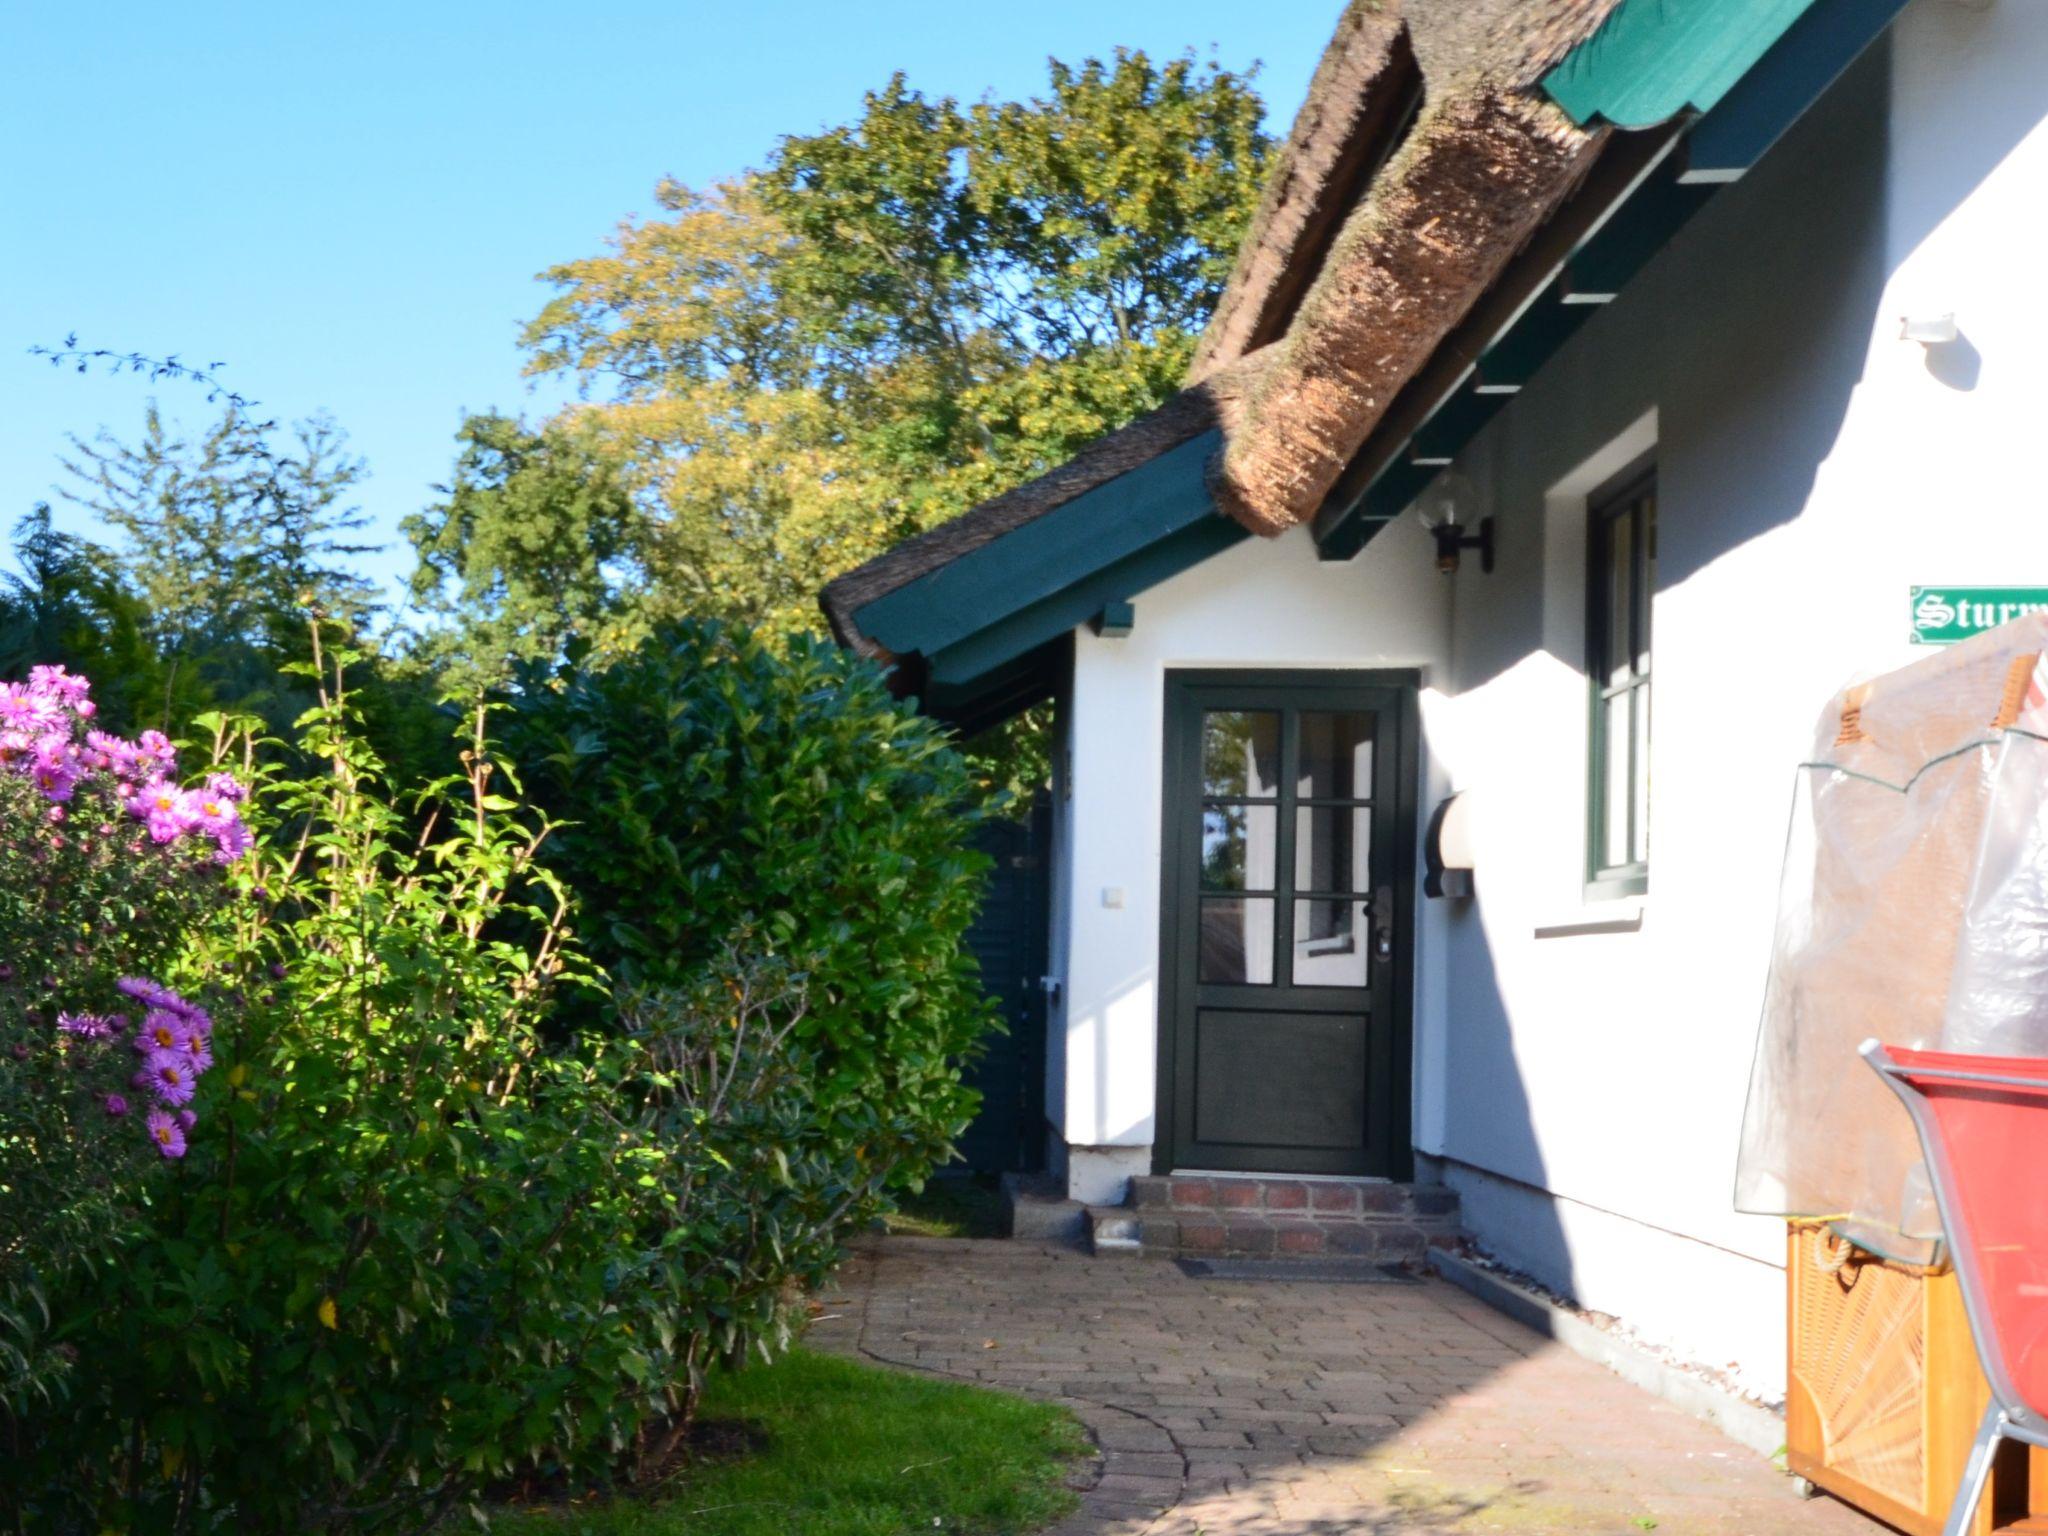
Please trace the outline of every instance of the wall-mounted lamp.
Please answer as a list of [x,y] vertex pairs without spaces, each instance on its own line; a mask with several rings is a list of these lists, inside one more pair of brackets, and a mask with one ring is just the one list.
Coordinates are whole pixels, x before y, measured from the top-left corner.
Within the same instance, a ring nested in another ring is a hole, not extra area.
[[1424,493],[1421,503],[1421,521],[1434,540],[1437,570],[1447,576],[1459,571],[1462,550],[1478,549],[1483,572],[1490,574],[1494,568],[1493,518],[1481,518],[1474,529],[1468,522],[1461,522],[1461,510],[1470,507],[1477,498],[1470,482],[1456,470],[1447,470],[1437,476]]
[[1461,791],[1443,800],[1433,813],[1425,839],[1425,896],[1432,898],[1467,898],[1473,894],[1473,871],[1476,860],[1476,841],[1472,798]]
[[1437,569],[1442,575],[1453,575],[1460,569],[1462,551],[1473,548],[1479,550],[1481,571],[1490,575],[1494,569],[1494,520],[1491,516],[1480,519],[1475,533],[1447,518],[1428,526],[1435,543]]

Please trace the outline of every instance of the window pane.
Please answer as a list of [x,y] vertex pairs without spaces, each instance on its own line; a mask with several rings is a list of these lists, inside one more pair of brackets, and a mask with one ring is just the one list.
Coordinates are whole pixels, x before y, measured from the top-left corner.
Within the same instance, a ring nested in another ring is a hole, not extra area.
[[1295,903],[1292,976],[1294,985],[1363,987],[1366,983],[1369,925],[1365,903],[1348,900],[1299,900]]
[[1632,521],[1627,511],[1606,519],[1607,550],[1605,602],[1600,639],[1601,681],[1609,686],[1628,677],[1632,646],[1631,623]]
[[1297,809],[1295,891],[1357,892],[1369,890],[1371,809],[1362,807],[1302,807]]
[[1648,860],[1651,689],[1647,683],[1631,691],[1634,703],[1635,747],[1634,781],[1630,789],[1634,799],[1634,832],[1632,860],[1645,865]]
[[1303,798],[1369,798],[1372,791],[1373,715],[1369,713],[1305,711],[1300,715],[1300,763],[1298,791]]
[[1209,796],[1267,798],[1276,794],[1279,769],[1279,714],[1273,711],[1213,711],[1203,714],[1203,772],[1205,793]]
[[1198,967],[1198,979],[1204,983],[1269,985],[1273,978],[1274,903],[1271,898],[1227,898],[1204,898],[1201,902]]
[[1652,490],[1640,502],[1641,529],[1640,536],[1643,546],[1641,608],[1639,618],[1634,662],[1637,675],[1648,676],[1650,666],[1652,601],[1655,590],[1656,528],[1656,496]]
[[1223,804],[1204,807],[1201,884],[1207,889],[1264,891],[1273,889],[1277,862],[1278,811],[1274,805]]
[[1600,814],[1604,817],[1603,836],[1598,863],[1603,867],[1614,867],[1628,862],[1630,844],[1629,811],[1631,788],[1629,752],[1631,738],[1630,693],[1624,692],[1604,701],[1605,718],[1603,722],[1604,776]]

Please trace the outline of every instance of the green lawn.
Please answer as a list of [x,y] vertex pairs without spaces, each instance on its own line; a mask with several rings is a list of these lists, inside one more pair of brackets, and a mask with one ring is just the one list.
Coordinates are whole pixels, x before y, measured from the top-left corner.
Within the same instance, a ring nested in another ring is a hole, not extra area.
[[777,1364],[719,1378],[707,1389],[702,1419],[746,1422],[765,1440],[756,1454],[688,1466],[655,1496],[501,1512],[492,1529],[516,1536],[886,1536],[933,1532],[964,1536],[1009,1536],[1038,1529],[1070,1510],[1076,1501],[1062,1481],[1071,1459],[1087,1450],[1081,1426],[1063,1409],[960,1384],[901,1374],[799,1350]]
[[891,1233],[929,1237],[1007,1237],[1005,1206],[994,1175],[955,1175],[930,1178],[921,1192],[899,1198],[898,1209],[883,1217],[884,1227]]

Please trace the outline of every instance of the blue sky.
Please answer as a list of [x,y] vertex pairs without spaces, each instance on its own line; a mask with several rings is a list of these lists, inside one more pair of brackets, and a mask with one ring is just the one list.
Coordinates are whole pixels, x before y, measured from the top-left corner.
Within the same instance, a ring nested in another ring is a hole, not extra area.
[[[1124,44],[1167,55],[1191,46],[1236,69],[1262,59],[1270,132],[1285,133],[1340,7],[1336,0],[1245,6],[1241,0],[1050,0],[1003,6],[920,0],[754,0],[750,3],[415,3],[114,5],[15,0],[0,35],[10,66],[0,114],[0,510],[6,526],[53,490],[67,432],[134,434],[151,387],[143,381],[58,373],[25,352],[75,331],[85,344],[229,363],[224,378],[280,417],[331,411],[371,465],[362,500],[385,540],[449,470],[453,432],[466,411],[545,409],[520,377],[516,330],[545,297],[533,275],[549,263],[594,251],[621,216],[648,210],[661,175],[703,183],[761,162],[779,135],[842,121],[898,67],[929,94],[1024,96],[1042,88],[1047,55],[1073,60]],[[189,385],[154,386],[164,407],[195,426],[213,411]],[[387,581],[411,567],[395,547],[372,564]]]

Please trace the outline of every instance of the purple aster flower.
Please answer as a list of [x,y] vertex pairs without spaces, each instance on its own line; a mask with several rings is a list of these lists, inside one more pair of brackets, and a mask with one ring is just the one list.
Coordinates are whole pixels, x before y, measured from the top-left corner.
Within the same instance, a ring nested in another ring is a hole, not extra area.
[[175,1117],[181,1129],[188,1132],[194,1129],[197,1123],[197,1115],[189,1109],[182,1109],[177,1112]]
[[66,705],[74,707],[86,702],[90,689],[90,681],[82,676],[70,673],[61,665],[40,665],[30,668],[29,689],[53,698]]
[[116,990],[126,996],[151,1008],[170,1007],[179,1002],[177,995],[153,980],[140,977],[121,977],[115,983]]
[[253,837],[246,825],[237,819],[230,822],[215,832],[214,837],[217,849],[216,862],[223,864],[231,864],[248,852],[253,845]]
[[110,1117],[119,1118],[128,1114],[129,1106],[125,1097],[117,1093],[106,1094],[103,1101],[105,1113]]
[[63,725],[63,715],[59,701],[31,687],[16,683],[0,683],[0,729],[38,735]]
[[205,787],[208,793],[230,802],[239,802],[247,798],[248,789],[231,772],[216,772],[208,777]]
[[208,834],[218,834],[226,828],[239,822],[239,814],[233,801],[207,788],[189,796],[189,804],[197,826]]
[[176,748],[162,732],[151,729],[144,731],[138,736],[136,746],[138,758],[146,764],[169,766],[176,763]]
[[111,1019],[105,1016],[88,1013],[59,1012],[56,1027],[61,1031],[85,1039],[103,1039],[111,1037],[117,1030]]
[[0,764],[18,767],[33,756],[38,737],[30,732],[17,729],[0,729]]
[[134,1047],[139,1054],[150,1055],[162,1051],[183,1051],[185,1039],[193,1030],[183,1015],[165,1007],[152,1007],[145,1017],[143,1024],[134,1037]]
[[172,1115],[162,1110],[153,1110],[147,1115],[146,1122],[148,1134],[162,1156],[168,1159],[182,1158],[187,1148],[184,1130]]
[[196,819],[187,794],[169,781],[158,779],[146,785],[126,801],[129,813],[143,820],[151,840],[161,844],[172,842],[192,828]]
[[138,748],[130,741],[102,730],[90,729],[86,732],[85,744],[89,763],[96,768],[130,774],[134,773],[139,755]]
[[149,1090],[159,1103],[175,1107],[189,1102],[194,1094],[199,1073],[185,1053],[177,1050],[153,1051],[145,1061],[144,1072]]
[[55,802],[68,801],[72,796],[79,774],[79,767],[65,752],[51,750],[46,742],[39,744],[29,769],[31,779],[45,798]]

